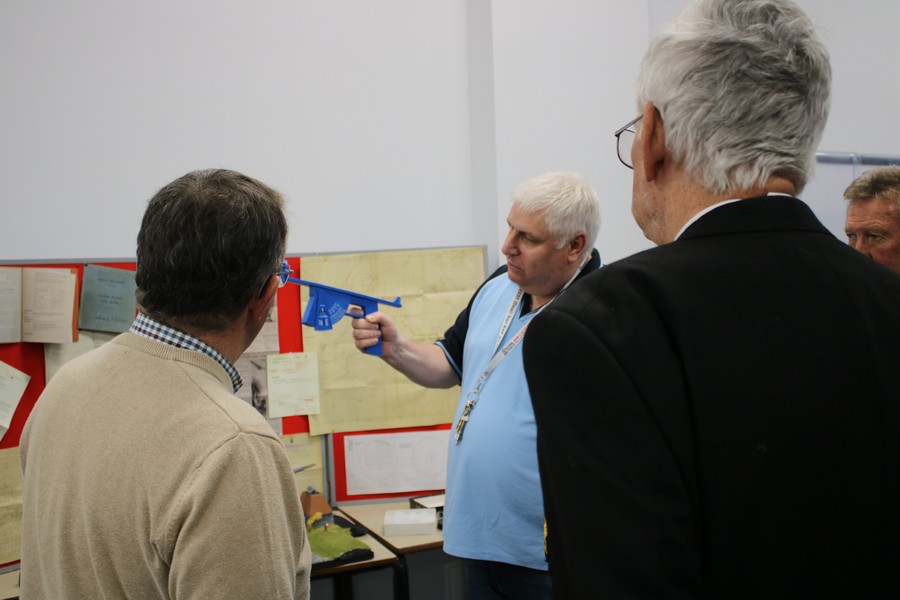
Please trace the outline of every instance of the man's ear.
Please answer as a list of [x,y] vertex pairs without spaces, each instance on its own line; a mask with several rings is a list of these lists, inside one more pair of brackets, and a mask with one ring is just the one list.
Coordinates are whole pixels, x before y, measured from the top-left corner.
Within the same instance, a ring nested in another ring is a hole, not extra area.
[[262,292],[256,297],[251,300],[248,306],[248,310],[250,314],[251,320],[264,320],[268,316],[268,312],[270,305],[278,290],[278,277],[272,276],[263,287]]
[[586,235],[582,232],[578,232],[572,240],[568,244],[568,253],[569,261],[572,262],[581,259],[586,246]]
[[666,151],[664,125],[658,110],[651,102],[647,101],[644,105],[639,144],[641,148],[642,162],[641,168],[646,181],[652,181],[656,179],[658,170],[661,169],[666,158]]

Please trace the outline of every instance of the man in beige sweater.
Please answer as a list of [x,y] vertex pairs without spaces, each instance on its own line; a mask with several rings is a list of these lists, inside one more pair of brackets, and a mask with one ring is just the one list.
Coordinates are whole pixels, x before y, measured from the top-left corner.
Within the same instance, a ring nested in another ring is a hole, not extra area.
[[161,189],[148,204],[138,237],[137,278],[139,314],[130,331],[62,368],[48,385],[27,422],[20,445],[23,480],[22,598],[107,598],[251,598],[308,598],[310,561],[303,516],[289,461],[279,438],[253,407],[234,396],[242,381],[233,364],[260,331],[282,282],[279,276],[287,230],[281,195],[262,183],[230,170],[191,172]]

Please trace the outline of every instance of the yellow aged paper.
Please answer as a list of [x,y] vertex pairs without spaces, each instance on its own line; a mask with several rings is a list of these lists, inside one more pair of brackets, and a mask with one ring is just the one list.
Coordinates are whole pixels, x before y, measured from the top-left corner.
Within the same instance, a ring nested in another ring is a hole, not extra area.
[[22,481],[20,465],[18,457],[18,447],[14,447],[0,450],[0,565],[20,560],[22,508]]
[[317,414],[319,410],[319,391],[318,366],[316,354],[312,352],[297,352],[291,353],[267,355],[268,419],[277,418],[295,415],[304,415]]
[[80,330],[78,340],[70,344],[44,344],[45,372],[45,381],[48,382],[64,364],[77,357],[95,349],[114,338],[119,334],[107,332]]
[[[452,325],[485,277],[484,254],[482,247],[468,247],[302,257],[301,262],[301,277],[306,280],[392,301],[400,295],[403,308],[379,305],[379,310],[392,317],[404,337],[420,343],[433,343]],[[316,352],[319,360],[320,413],[309,417],[311,434],[430,425],[451,422],[459,392],[458,386],[447,390],[429,390],[411,382],[391,368],[378,357],[361,353],[354,346],[349,315],[345,316],[328,331],[317,331],[307,325],[302,328],[304,352]],[[310,294],[304,285],[301,300],[304,310]]]
[[299,492],[307,491],[308,487],[312,487],[317,491],[327,495],[327,490],[324,489],[324,458],[321,437],[312,437],[306,433],[282,435],[282,440],[293,468],[297,470],[294,476]]

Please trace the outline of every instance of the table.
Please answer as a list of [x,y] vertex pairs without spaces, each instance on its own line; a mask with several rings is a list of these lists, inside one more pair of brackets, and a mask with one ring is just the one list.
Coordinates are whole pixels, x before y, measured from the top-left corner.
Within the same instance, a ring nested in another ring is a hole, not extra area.
[[[357,539],[369,546],[374,556],[370,559],[321,568],[313,568],[311,572],[311,579],[330,577],[334,578],[334,592],[335,600],[353,600],[352,575],[362,571],[390,566],[397,568],[399,563],[398,556],[370,534],[368,533],[355,539]],[[343,517],[349,520],[353,520],[350,516],[339,510],[334,510],[333,515]]]
[[343,505],[338,508],[348,518],[364,528],[377,540],[397,556],[397,563],[395,567],[394,586],[395,600],[409,600],[409,578],[405,555],[411,553],[426,550],[439,548],[443,546],[442,532],[438,529],[434,534],[387,536],[383,534],[384,515],[387,510],[410,509],[409,500],[351,505]]

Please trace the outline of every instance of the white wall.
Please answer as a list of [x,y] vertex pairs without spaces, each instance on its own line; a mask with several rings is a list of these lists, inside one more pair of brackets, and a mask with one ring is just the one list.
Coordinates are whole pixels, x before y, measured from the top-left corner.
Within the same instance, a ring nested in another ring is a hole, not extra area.
[[[892,61],[900,49],[900,40],[897,35],[897,25],[900,21],[900,3],[886,0],[796,0],[814,21],[830,55],[833,80],[831,113],[820,146],[821,151],[900,155],[900,127],[895,109],[900,103],[900,76]],[[688,0],[649,0],[651,31],[655,32],[676,15]]]
[[498,206],[498,238],[503,239],[512,189],[521,181],[540,172],[550,170],[573,170],[583,174],[593,183],[602,202],[602,223],[597,247],[606,263],[649,246],[630,214],[632,173],[617,160],[613,132],[637,115],[634,93],[638,65],[647,42],[647,3],[610,0],[497,0],[493,1],[496,115],[497,173],[498,195],[503,200]]
[[830,53],[833,73],[832,111],[819,150],[828,151],[900,155],[900,126],[897,115],[897,108],[900,104],[900,75],[893,63],[900,50],[900,38],[897,34],[897,25],[900,21],[900,3],[883,0],[856,0],[849,2],[834,0],[798,0],[816,21]]
[[250,3],[234,0],[141,3],[95,0],[77,3],[6,0],[0,4],[0,69],[3,91],[0,95],[0,178],[3,182],[0,227],[0,259],[131,257],[144,204],[160,186],[187,171],[207,167],[230,167],[262,179],[287,195],[291,217],[290,252],[297,253],[474,244],[470,196],[466,16],[462,0],[393,0],[374,2],[272,0]]
[[[612,132],[634,116],[634,80],[649,34],[678,12],[683,0],[429,0],[387,0],[380,2],[266,0],[252,4],[238,0],[138,3],[93,0],[77,3],[6,0],[0,6],[0,260],[130,258],[145,202],[160,186],[191,169],[216,166],[238,169],[269,183],[287,195],[291,217],[290,253],[308,253],[487,244],[491,264],[497,264],[511,189],[523,179],[546,169],[569,169],[585,173],[599,191],[604,208],[599,247],[607,262],[649,246],[630,217],[631,173],[616,161]],[[823,150],[897,154],[896,106],[900,105],[900,80],[889,66],[900,45],[891,28],[900,20],[900,5],[882,0],[800,0],[821,24],[833,60],[835,83],[832,115],[822,145]]]

